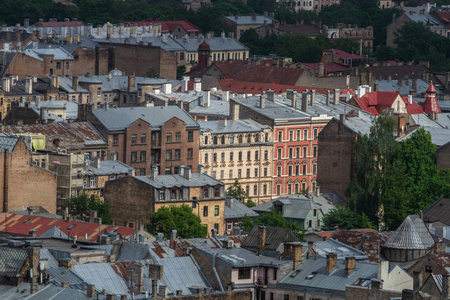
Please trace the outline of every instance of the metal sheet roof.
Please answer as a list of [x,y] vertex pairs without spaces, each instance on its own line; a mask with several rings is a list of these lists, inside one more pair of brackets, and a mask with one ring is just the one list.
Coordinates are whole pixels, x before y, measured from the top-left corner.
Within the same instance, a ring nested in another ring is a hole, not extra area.
[[411,215],[406,218],[395,232],[391,236],[386,242],[384,246],[385,248],[404,249],[428,249],[434,245],[434,241],[432,237],[424,223],[420,217],[416,215]]
[[250,217],[257,217],[260,215],[239,201],[234,198],[230,197],[226,197],[225,205],[224,218],[225,220],[229,219],[242,218],[246,215]]
[[74,268],[74,272],[81,278],[88,283],[95,285],[96,290],[100,291],[104,289],[106,292],[118,295],[122,295],[129,294],[128,288],[126,284],[122,278],[114,272],[112,266],[108,263],[87,263],[89,264],[75,265]]
[[226,125],[217,121],[199,121],[200,128],[201,131],[210,130],[214,133],[230,133],[253,132],[258,132],[265,128],[266,126],[259,123],[251,119],[245,119],[241,120],[228,120]]
[[224,185],[224,183],[220,181],[215,179],[207,174],[193,173],[191,176],[191,181],[178,174],[172,175],[158,175],[155,182],[150,176],[134,176],[134,178],[150,185],[156,188],[186,187],[196,187],[209,186]]
[[0,276],[9,277],[14,277],[18,276],[21,269],[28,256],[26,250],[14,248],[0,247]]
[[19,141],[20,138],[19,137],[1,136],[0,137],[0,152],[5,152],[6,148],[7,149],[9,150],[9,154],[12,154],[14,150],[14,149]]
[[[275,251],[279,248],[280,244],[287,242],[295,242],[299,241],[291,229],[278,227],[266,226],[266,238],[264,250]],[[247,248],[256,249],[258,245],[258,230],[259,230],[258,226],[254,226],[242,245],[242,247]]]
[[50,268],[55,268],[59,266],[58,262],[48,249],[49,248],[41,248],[40,251],[40,260],[46,260],[47,262],[47,267]]
[[45,270],[45,272],[49,277],[49,282],[54,284],[57,286],[62,286],[62,283],[68,283],[71,288],[79,289],[83,289],[83,284],[84,282],[82,278],[77,275],[74,271],[66,269],[67,268],[61,267],[53,267]]

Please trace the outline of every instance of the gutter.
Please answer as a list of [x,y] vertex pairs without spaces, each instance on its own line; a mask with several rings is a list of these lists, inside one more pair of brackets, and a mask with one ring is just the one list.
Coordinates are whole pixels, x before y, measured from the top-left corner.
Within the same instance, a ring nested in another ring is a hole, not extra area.
[[224,289],[221,282],[219,277],[215,268],[215,262],[217,254],[215,251],[212,256],[212,270],[215,278],[219,286],[221,292],[224,292]]

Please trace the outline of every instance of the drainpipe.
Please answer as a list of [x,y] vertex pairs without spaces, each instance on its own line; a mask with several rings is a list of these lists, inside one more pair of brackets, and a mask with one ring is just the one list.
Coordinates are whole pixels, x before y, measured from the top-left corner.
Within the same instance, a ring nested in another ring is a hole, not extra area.
[[215,278],[218,283],[219,287],[221,292],[224,292],[224,289],[217,273],[215,267],[215,263],[217,254],[215,251],[212,256],[212,270]]

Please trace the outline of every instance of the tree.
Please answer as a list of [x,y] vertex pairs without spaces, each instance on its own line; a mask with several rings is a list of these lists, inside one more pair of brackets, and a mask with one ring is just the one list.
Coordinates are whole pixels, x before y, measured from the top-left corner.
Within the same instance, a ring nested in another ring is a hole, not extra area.
[[68,210],[69,215],[81,220],[88,221],[89,219],[89,213],[91,209],[97,211],[97,216],[102,218],[102,224],[112,224],[112,219],[110,213],[110,205],[101,201],[99,197],[95,195],[88,195],[84,193],[79,196],[75,197],[71,197],[66,203],[66,207]]
[[360,214],[341,206],[336,207],[338,208],[333,209],[327,214],[324,216],[322,230],[329,230],[331,231],[338,227],[342,229],[353,229],[370,228],[374,228],[373,223],[369,219],[364,213]]
[[252,203],[251,199],[246,192],[242,187],[237,178],[236,177],[234,184],[227,189],[226,195],[232,197],[236,199],[242,203],[245,204],[249,201]]
[[253,221],[249,216],[245,215],[242,222],[243,230],[249,232],[255,225],[262,224],[266,226],[271,226],[278,227],[289,228],[295,233],[299,240],[303,241],[305,231],[298,223],[291,221],[286,220],[283,216],[281,212],[276,213],[274,209],[273,209],[268,212],[264,212],[257,218]]
[[201,220],[200,217],[194,214],[192,208],[185,204],[178,206],[162,207],[152,214],[150,218],[150,224],[147,225],[148,231],[153,234],[160,233],[164,233],[165,238],[169,238],[171,230],[177,230],[177,235],[183,238],[204,238],[207,234],[207,228],[201,224]]

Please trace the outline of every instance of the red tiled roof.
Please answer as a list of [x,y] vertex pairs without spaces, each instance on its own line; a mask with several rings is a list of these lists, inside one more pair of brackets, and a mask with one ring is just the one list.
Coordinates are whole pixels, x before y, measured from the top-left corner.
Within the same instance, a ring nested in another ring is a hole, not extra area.
[[437,91],[432,82],[431,82],[429,86],[426,91],[426,93],[436,93]]
[[450,11],[435,11],[434,13],[437,18],[441,21],[446,28],[450,28]]
[[[363,97],[359,98],[353,98],[360,108],[365,111],[370,113],[375,116],[379,115],[383,109],[391,108],[393,103],[400,95],[398,92],[392,91],[387,92],[372,92],[366,93]],[[405,103],[408,114],[419,114],[423,112],[423,111],[419,105],[413,101],[410,105],[407,97],[401,97]]]
[[186,20],[180,21],[153,21],[147,20],[149,21],[140,21],[124,22],[124,24],[129,25],[145,26],[152,25],[161,24],[161,32],[164,33],[170,33],[174,31],[179,26],[180,26],[185,30],[188,32],[193,33],[200,33],[200,30],[195,26],[193,24]]
[[327,50],[323,50],[323,52],[330,52],[334,51],[334,54],[339,57],[345,59],[364,59],[367,57],[365,56],[354,54],[350,54],[344,51],[336,49],[325,49]]
[[205,39],[199,46],[198,49],[200,51],[210,51],[211,49],[208,43],[207,44]]
[[333,231],[325,231],[321,232],[317,232],[315,233],[327,239],[330,238],[331,234],[332,236]]
[[[245,81],[241,81],[230,79],[219,79],[219,84],[221,89],[236,93],[259,94],[263,91],[267,92],[269,90],[275,91],[276,94],[280,94],[286,92],[286,90],[291,89],[296,91],[299,93],[303,92],[307,90],[316,90],[316,94],[326,94],[328,90],[333,91],[333,89],[310,87],[278,84],[274,83],[264,83]],[[351,95],[355,95],[352,89],[342,89],[340,94],[346,94],[348,91]]]
[[84,25],[84,22],[82,21],[77,21],[61,22],[57,22],[51,21],[53,22],[40,22],[40,25],[43,27],[55,27],[57,28],[62,26],[63,25],[67,26],[68,27],[74,27]]
[[[325,73],[329,73],[342,72],[351,67],[341,64],[332,62],[330,63],[325,63],[324,65],[325,69]],[[319,63],[305,63],[304,66],[316,70],[318,70]]]
[[[85,240],[85,236],[87,233],[87,241],[97,241],[97,237],[99,233],[99,226],[98,224],[79,221],[70,221],[48,218],[26,215],[22,215],[7,213],[0,213],[0,232],[7,232],[12,234],[27,235],[29,234],[29,230],[36,229],[38,237],[45,232],[55,226],[65,233],[68,234],[67,228],[72,225],[76,225],[70,230],[70,236],[72,237],[76,235],[78,240]],[[133,228],[109,225],[101,225],[100,232],[103,233],[106,228],[109,232],[113,230],[119,234],[124,234],[127,239],[133,234]]]

